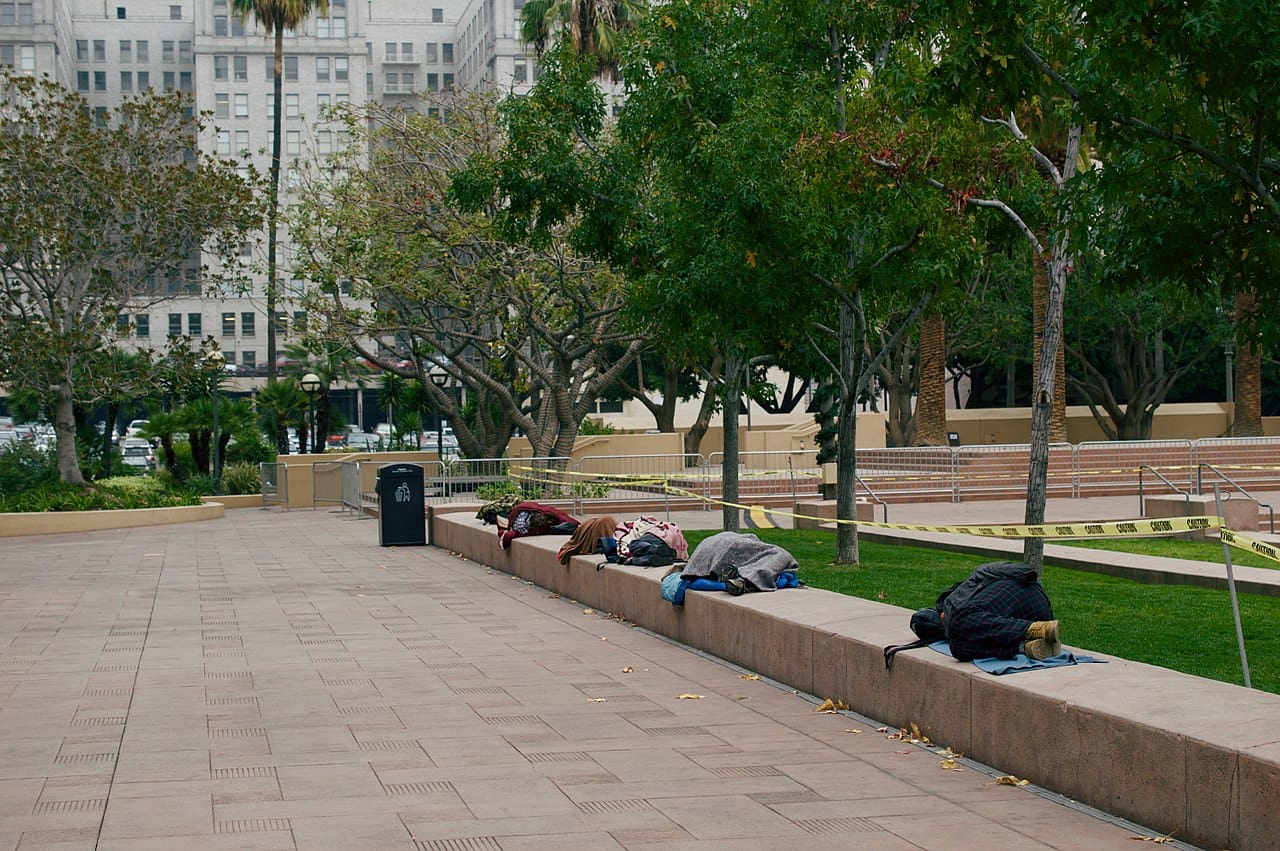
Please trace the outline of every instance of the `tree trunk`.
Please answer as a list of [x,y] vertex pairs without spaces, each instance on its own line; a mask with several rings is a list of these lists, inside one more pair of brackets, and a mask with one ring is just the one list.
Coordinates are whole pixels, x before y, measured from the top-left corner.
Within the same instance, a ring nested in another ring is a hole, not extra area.
[[281,163],[282,123],[283,26],[275,26],[274,53],[273,92],[274,99],[272,153],[268,218],[268,266],[265,298],[267,319],[267,381],[274,383],[277,378],[276,300],[277,292],[277,233]]
[[718,399],[715,389],[724,367],[724,358],[718,350],[713,356],[697,417],[684,438],[685,466],[697,466],[690,463],[692,457],[699,455],[701,442],[709,427]]
[[[865,344],[854,307],[842,298],[839,308],[839,360],[841,392],[839,397],[837,417],[837,500],[836,517],[843,521],[856,521],[856,409],[861,359]],[[857,529],[851,522],[840,522],[837,527],[835,565],[857,564],[859,560]]]
[[724,445],[722,469],[722,527],[724,531],[738,531],[740,527],[740,510],[736,505],[739,500],[739,432],[740,400],[745,359],[737,355],[731,355],[725,361],[725,379],[721,387],[723,408],[723,441]]
[[919,391],[915,416],[917,444],[931,446],[947,446],[945,335],[945,322],[940,313],[931,312],[922,319],[920,336],[918,377]]
[[[1033,363],[1037,365],[1037,375],[1042,359],[1041,352],[1045,336],[1048,296],[1053,258],[1038,254],[1033,260]],[[1065,362],[1063,357],[1061,334],[1059,329],[1058,343],[1054,357],[1054,385],[1059,391],[1054,395],[1049,430],[1049,441],[1058,443],[1067,442],[1065,402]],[[1043,230],[1037,236],[1043,244],[1050,245],[1048,236]],[[1036,387],[1040,383],[1037,376]],[[1033,396],[1033,410],[1035,404]]]
[[1253,314],[1256,309],[1256,299],[1253,290],[1238,291],[1235,297],[1235,322],[1236,352],[1233,394],[1234,398],[1234,415],[1229,434],[1234,437],[1255,437],[1263,435],[1261,407],[1261,372],[1262,366],[1261,349],[1256,331],[1252,330],[1255,323]]
[[55,420],[57,469],[63,482],[82,486],[86,483],[78,464],[75,437],[75,422],[72,385],[69,376],[56,385],[54,406]]

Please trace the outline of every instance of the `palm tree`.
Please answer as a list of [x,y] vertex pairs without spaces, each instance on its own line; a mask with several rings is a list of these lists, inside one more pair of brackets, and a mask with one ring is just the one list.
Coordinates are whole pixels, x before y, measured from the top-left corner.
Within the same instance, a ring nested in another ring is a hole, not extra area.
[[233,8],[242,20],[250,16],[270,35],[274,35],[273,101],[275,105],[273,119],[272,158],[270,172],[270,200],[268,214],[268,272],[266,290],[267,336],[267,383],[274,383],[277,377],[276,305],[277,289],[277,224],[278,220],[283,107],[282,98],[283,63],[283,39],[285,30],[296,30],[306,18],[314,12],[324,15],[328,10],[328,0],[233,0]]
[[308,398],[295,382],[287,381],[278,381],[266,385],[257,392],[254,402],[262,425],[267,432],[278,453],[287,454],[290,448],[287,433],[287,428],[291,422],[301,422],[303,413],[308,409]]
[[521,34],[524,41],[533,46],[538,57],[544,53],[554,33],[560,29],[565,33],[576,55],[594,57],[598,60],[596,75],[617,81],[619,53],[618,37],[621,32],[633,26],[648,5],[642,0],[528,0],[521,13]]
[[1263,435],[1261,404],[1261,370],[1262,364],[1261,347],[1254,326],[1257,307],[1256,293],[1251,289],[1243,289],[1236,292],[1234,300],[1235,316],[1235,368],[1233,393],[1234,405],[1233,421],[1229,432],[1232,437],[1254,437]]
[[920,331],[918,389],[916,420],[916,442],[921,445],[932,446],[947,446],[947,419],[945,402],[946,380],[945,350],[946,346],[945,321],[941,313],[933,309],[923,317]]

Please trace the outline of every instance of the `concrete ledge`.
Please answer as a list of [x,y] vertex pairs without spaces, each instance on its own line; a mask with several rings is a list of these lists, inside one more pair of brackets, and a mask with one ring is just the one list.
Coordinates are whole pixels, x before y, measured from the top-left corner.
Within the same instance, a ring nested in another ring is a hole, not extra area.
[[8,513],[0,514],[0,537],[7,537],[91,531],[184,523],[222,518],[225,514],[222,502],[211,502],[198,505],[147,509]]
[[1280,742],[1273,723],[1280,714],[1280,697],[1115,658],[1106,663],[996,678],[927,649],[898,655],[891,670],[884,669],[882,646],[909,641],[908,610],[816,589],[733,596],[691,592],[680,610],[659,596],[660,570],[610,564],[597,571],[598,556],[578,556],[562,567],[555,556],[564,536],[518,538],[508,552],[500,549],[496,532],[463,512],[432,516],[435,544],[511,574],[812,694],[844,700],[858,712],[900,728],[916,723],[932,741],[1049,789],[1199,846],[1254,851],[1274,848],[1280,825],[1274,790],[1280,787]]
[[221,503],[225,509],[258,508],[264,507],[262,494],[221,495],[200,497],[203,504]]
[[[837,513],[837,501],[833,499],[812,501],[800,501],[796,503],[796,514],[805,516],[795,518],[794,529],[817,529],[822,527],[825,521],[835,521]],[[869,501],[860,499],[855,503],[856,520],[866,522],[874,522],[874,504]],[[821,520],[809,519],[811,518],[821,518]]]
[[[1143,498],[1143,517],[1156,519],[1197,516],[1217,516],[1219,513],[1215,497],[1203,495],[1158,495]],[[1238,495],[1222,500],[1221,515],[1227,528],[1240,532],[1257,531],[1259,527],[1259,505],[1257,501]],[[1202,541],[1210,539],[1210,529],[1178,535],[1186,539]],[[1217,538],[1216,530],[1212,537]]]

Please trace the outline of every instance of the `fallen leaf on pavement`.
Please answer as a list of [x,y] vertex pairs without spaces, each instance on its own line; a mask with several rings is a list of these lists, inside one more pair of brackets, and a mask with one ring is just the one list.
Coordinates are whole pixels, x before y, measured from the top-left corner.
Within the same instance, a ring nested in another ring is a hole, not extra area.
[[632,666],[627,666],[622,669],[622,673],[631,673],[634,671],[633,670]]
[[1029,781],[1025,779],[1021,779],[1011,775],[1007,775],[996,778],[996,784],[999,785],[1024,786],[1029,785]]
[[687,693],[681,693],[677,698],[683,700],[702,699],[704,695],[697,694]]
[[607,701],[607,698],[588,698],[588,702],[599,703]]
[[815,708],[814,712],[833,713],[839,710],[849,710],[849,705],[841,700],[833,700],[828,698]]
[[956,771],[961,771],[963,770],[959,765],[955,759],[945,759],[940,762],[940,767],[945,770]]
[[740,678],[753,681],[757,681],[761,679],[758,674],[743,674],[739,675],[739,679]]

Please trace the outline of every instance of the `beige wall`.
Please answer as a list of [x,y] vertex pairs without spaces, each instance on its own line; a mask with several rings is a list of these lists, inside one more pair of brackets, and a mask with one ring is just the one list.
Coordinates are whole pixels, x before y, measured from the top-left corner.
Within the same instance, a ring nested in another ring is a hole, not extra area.
[[[995,408],[947,410],[948,430],[958,432],[962,445],[993,444],[1021,444],[1030,442],[1030,408]],[[1223,403],[1164,404],[1156,410],[1153,420],[1152,439],[1191,439],[1224,436],[1230,424],[1233,406]],[[1073,443],[1107,440],[1087,406],[1068,406],[1068,441]]]

